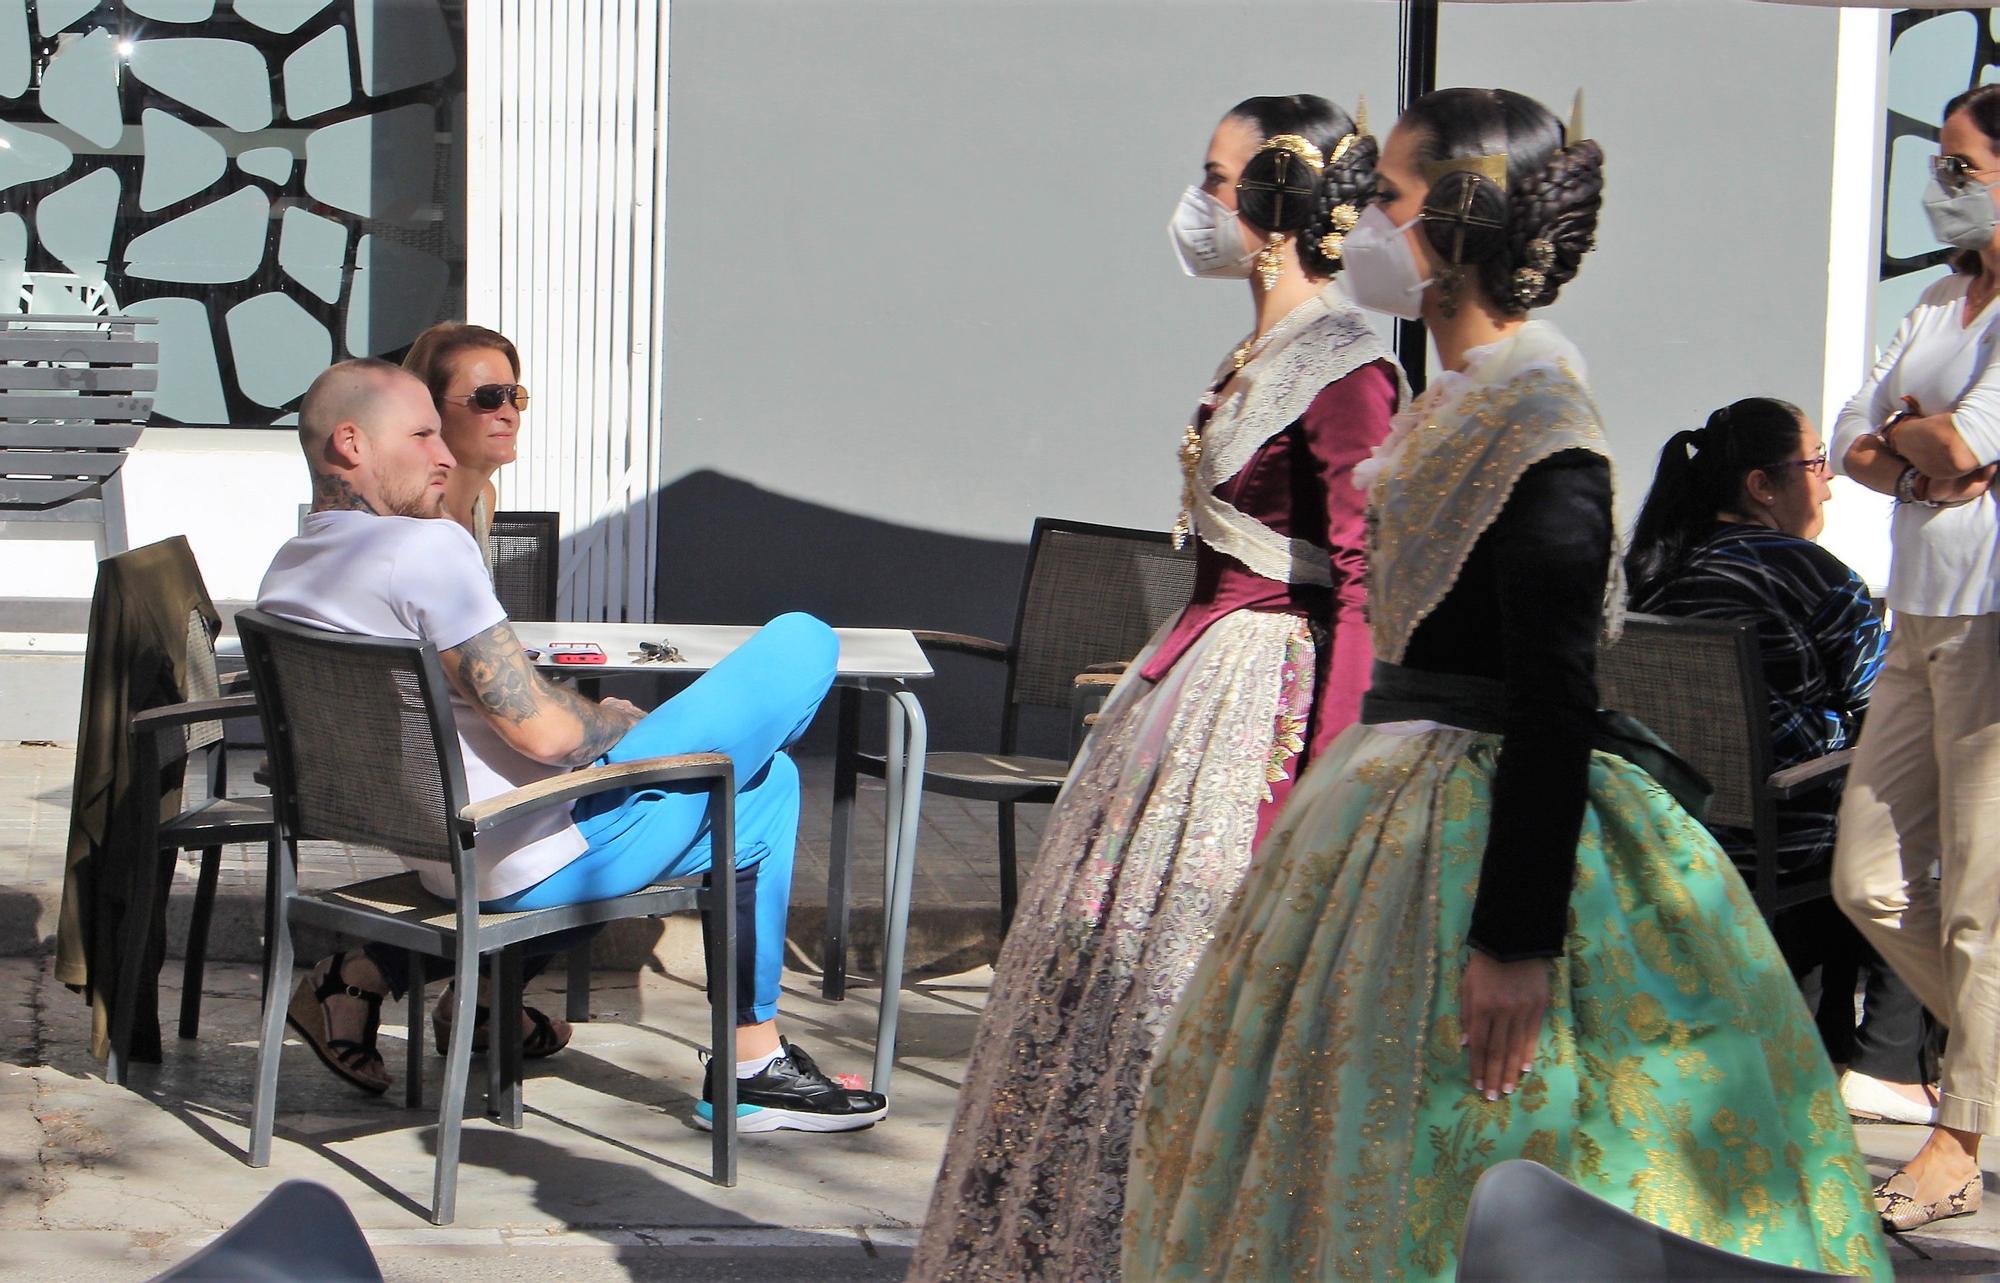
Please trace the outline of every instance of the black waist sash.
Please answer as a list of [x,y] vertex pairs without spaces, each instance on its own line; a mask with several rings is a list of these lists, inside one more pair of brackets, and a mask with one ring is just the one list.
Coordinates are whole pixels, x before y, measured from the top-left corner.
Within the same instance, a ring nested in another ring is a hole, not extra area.
[[[1479,733],[1503,733],[1504,686],[1497,680],[1472,675],[1421,671],[1377,660],[1373,666],[1370,688],[1361,701],[1360,722],[1371,725],[1407,721],[1430,721]],[[1595,715],[1591,748],[1617,756],[1645,771],[1699,822],[1714,791],[1706,779],[1642,722],[1622,712],[1599,709]]]

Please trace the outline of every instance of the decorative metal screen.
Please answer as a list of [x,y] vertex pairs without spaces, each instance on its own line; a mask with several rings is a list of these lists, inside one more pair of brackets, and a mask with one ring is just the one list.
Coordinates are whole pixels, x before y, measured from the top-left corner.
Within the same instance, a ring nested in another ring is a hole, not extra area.
[[399,353],[421,329],[464,308],[464,43],[460,5],[416,0],[0,0],[0,310],[155,316],[161,351],[155,420],[202,424],[285,423],[311,378],[336,358]]

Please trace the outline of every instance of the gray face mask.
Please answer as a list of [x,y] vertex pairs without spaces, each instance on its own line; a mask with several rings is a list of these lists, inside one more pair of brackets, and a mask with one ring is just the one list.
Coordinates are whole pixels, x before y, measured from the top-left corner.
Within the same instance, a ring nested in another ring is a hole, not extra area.
[[1963,250],[1985,250],[1992,242],[1995,230],[2000,223],[1992,195],[1993,186],[1973,182],[1955,190],[1947,189],[1934,178],[1927,183],[1922,199],[1925,212],[1934,233],[1941,242]]

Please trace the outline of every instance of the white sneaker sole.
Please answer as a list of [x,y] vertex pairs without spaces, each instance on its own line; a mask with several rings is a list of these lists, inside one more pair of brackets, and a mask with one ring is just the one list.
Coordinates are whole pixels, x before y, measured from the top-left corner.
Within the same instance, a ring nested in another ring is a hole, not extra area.
[[[741,1134],[791,1130],[819,1133],[834,1133],[861,1129],[879,1121],[887,1115],[887,1106],[871,1111],[843,1114],[829,1114],[738,1104],[736,1130]],[[712,1106],[707,1102],[698,1102],[692,1121],[698,1129],[708,1131],[713,1129]]]

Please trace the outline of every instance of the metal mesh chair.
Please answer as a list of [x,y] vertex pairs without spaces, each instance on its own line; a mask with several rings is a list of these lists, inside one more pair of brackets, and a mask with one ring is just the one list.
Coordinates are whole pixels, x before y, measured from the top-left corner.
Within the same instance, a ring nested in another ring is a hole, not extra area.
[[1781,771],[1774,771],[1767,695],[1754,625],[1747,622],[1634,614],[1627,618],[1623,638],[1600,653],[1597,676],[1604,704],[1639,718],[1707,779],[1714,790],[1706,818],[1712,825],[1750,829],[1756,842],[1756,866],[1750,879],[1752,893],[1765,916],[1829,894],[1829,877],[1780,878],[1776,860],[1777,804],[1843,778],[1852,750],[1841,750]]
[[1551,1278],[1643,1280],[1830,1280],[1837,1276],[1745,1257],[1672,1232],[1573,1185],[1555,1172],[1531,1160],[1513,1159],[1498,1163],[1483,1173],[1473,1188],[1462,1232],[1456,1276],[1458,1283],[1535,1283]]
[[[1013,639],[1009,644],[957,633],[915,631],[924,648],[969,655],[1007,666],[999,752],[935,752],[928,754],[923,782],[924,791],[997,803],[1002,935],[1009,929],[1017,904],[1015,805],[1054,801],[1069,767],[1067,760],[1018,754],[1016,750],[1021,713],[1026,706],[1072,711],[1077,676],[1086,670],[1129,661],[1162,625],[1187,603],[1195,579],[1193,549],[1175,550],[1168,534],[1039,517],[1034,526]],[[838,826],[830,858],[830,937],[845,941],[845,895],[849,834]],[[825,961],[828,996],[837,996],[844,985],[845,960],[830,948]],[[884,775],[884,758],[858,753],[852,769],[877,777]]]
[[[164,912],[174,858],[180,850],[199,850],[200,859],[185,948],[178,1034],[183,1040],[197,1038],[208,937],[223,845],[274,841],[270,799],[227,796],[226,719],[255,717],[254,700],[246,694],[224,699],[208,618],[197,608],[188,612],[185,630],[185,683],[181,702],[143,710],[130,723],[137,832],[130,868],[128,909],[124,917],[105,1075],[107,1083],[122,1084],[129,1070],[141,986],[162,945],[153,928]],[[170,556],[184,564],[188,575],[200,578],[186,541],[178,539],[121,556]],[[162,816],[163,798],[177,790],[182,794],[177,814]],[[206,784],[199,796],[189,796],[189,783],[197,778]],[[126,576],[129,583],[144,584],[145,576]]]
[[496,594],[512,619],[551,620],[557,617],[558,603],[559,514],[552,512],[502,511],[493,513],[486,551],[488,567],[493,579]]
[[[370,638],[307,628],[247,609],[236,619],[269,746],[278,835],[293,850],[301,839],[326,839],[384,847],[410,862],[445,866],[455,879],[455,903],[426,893],[414,873],[378,878],[316,893],[300,892],[291,860],[272,859],[275,906],[249,1155],[250,1166],[268,1165],[293,951],[292,929],[303,923],[410,952],[412,978],[423,975],[420,955],[452,959],[455,1005],[441,1103],[431,1219],[440,1225],[453,1220],[460,1125],[470,1060],[480,965],[488,964],[493,982],[493,1051],[489,1056],[489,1112],[508,1127],[521,1127],[521,961],[523,944],[555,932],[620,919],[697,909],[705,916],[713,1046],[728,1061],[736,1006],[732,763],[718,753],[665,757],[570,772],[469,805],[449,692],[435,647],[420,641]],[[653,886],[629,896],[513,913],[481,913],[475,845],[480,835],[526,814],[613,789],[679,783],[707,790],[714,862],[704,882]],[[716,1081],[713,1175],[718,1184],[735,1184],[735,1081],[723,1072]],[[422,984],[409,989],[407,1102],[421,1104]]]

